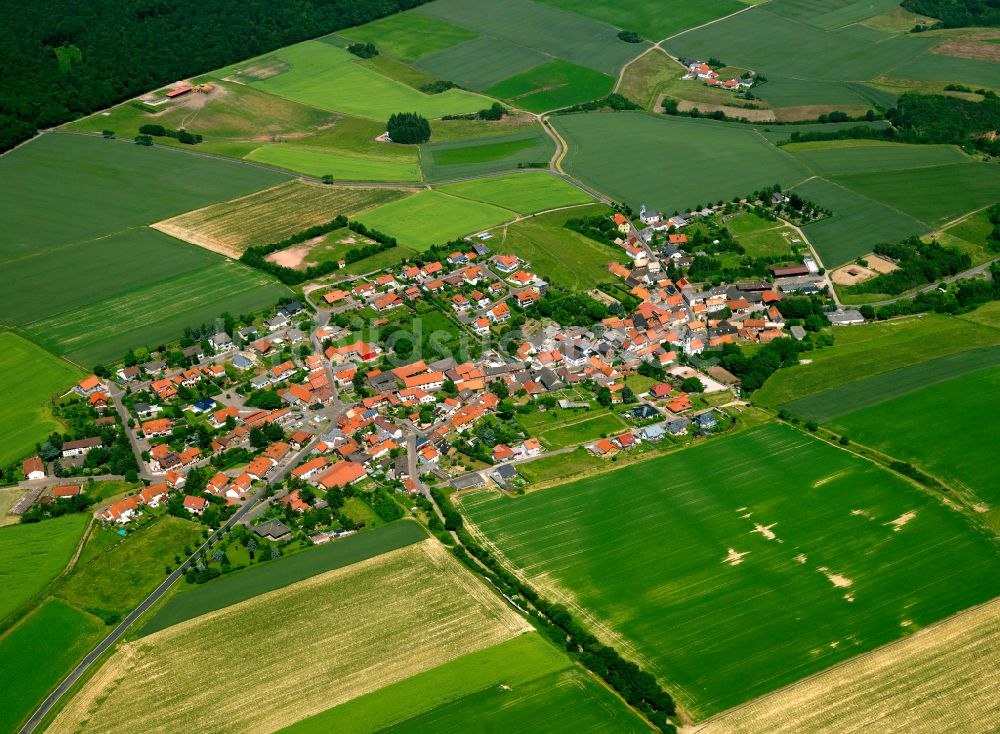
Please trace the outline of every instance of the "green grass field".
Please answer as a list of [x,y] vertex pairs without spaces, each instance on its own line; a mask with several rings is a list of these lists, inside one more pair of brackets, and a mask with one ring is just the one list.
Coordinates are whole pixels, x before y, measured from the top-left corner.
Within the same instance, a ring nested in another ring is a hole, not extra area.
[[0,731],[14,732],[33,711],[44,697],[65,675],[68,669],[94,645],[105,632],[105,627],[96,619],[57,600],[49,600],[29,615],[16,627],[0,639],[0,683],[4,691],[4,705],[0,707]]
[[415,67],[425,72],[473,90],[485,90],[513,75],[524,73],[549,61],[550,57],[543,53],[508,40],[487,36],[478,36],[473,39],[439,52],[427,55],[414,63]]
[[816,174],[825,177],[856,174],[867,172],[896,171],[966,162],[970,159],[955,146],[947,145],[911,145],[871,140],[846,140],[842,141],[822,141],[803,143],[792,143],[783,147],[784,151],[791,153]]
[[772,424],[615,471],[511,499],[487,492],[464,495],[460,506],[486,540],[547,597],[569,604],[590,628],[654,672],[695,720],[738,704],[895,639],[995,595],[993,578],[1000,569],[1000,554],[991,541],[974,530],[965,517],[881,468],[787,426]]
[[121,613],[129,611],[139,604],[164,579],[164,564],[171,562],[175,554],[183,557],[184,546],[196,547],[200,542],[202,526],[195,522],[165,515],[90,559],[88,563],[78,566],[59,588],[57,595],[77,607],[86,610],[96,609]]
[[847,414],[948,381],[971,372],[976,372],[992,367],[1000,366],[1000,345],[959,352],[864,378],[783,405],[796,416],[821,422],[827,422]]
[[50,399],[65,392],[86,375],[72,365],[55,357],[31,342],[13,333],[0,331],[0,372],[3,376],[0,386],[0,402],[4,407],[0,427],[0,464],[5,466],[31,452],[37,442],[42,441],[53,431],[62,429],[61,423],[53,417],[49,408]]
[[438,187],[438,191],[454,196],[491,204],[523,214],[593,202],[593,198],[579,188],[556,176],[543,172],[525,172],[461,182]]
[[433,143],[421,146],[421,165],[425,176],[428,180],[453,178],[503,170],[512,170],[523,164],[545,164],[555,151],[555,144],[538,125],[527,129],[489,137]]
[[865,378],[971,349],[1000,344],[1000,332],[995,327],[997,322],[994,315],[991,319],[992,327],[970,320],[985,310],[981,309],[961,319],[934,313],[834,330],[834,347],[817,350],[809,354],[812,363],[779,370],[752,396],[755,403],[773,408]]
[[383,205],[360,215],[357,219],[367,226],[396,237],[402,244],[421,251],[434,244],[439,244],[513,220],[516,215],[511,211],[487,204],[454,197],[435,191],[428,190],[395,202]]
[[453,24],[410,11],[385,17],[365,25],[347,29],[337,34],[352,42],[374,43],[382,54],[386,54],[407,63],[412,62],[422,57],[475,38],[476,34]]
[[[946,381],[929,380],[927,387],[881,401],[858,410],[833,417],[830,427],[858,442],[879,449],[894,457],[924,468],[948,484],[969,494],[972,500],[982,502],[980,509],[1000,518],[1000,480],[993,464],[978,451],[970,450],[970,439],[980,446],[993,446],[1000,438],[1000,429],[992,418],[1000,408],[1000,369],[995,367],[966,373]],[[994,349],[994,366],[997,361]]]
[[320,148],[287,144],[261,146],[246,156],[247,160],[269,164],[316,177],[331,175],[337,180],[358,181],[421,181],[421,169],[419,164],[345,154],[340,152],[329,152]]
[[671,3],[666,7],[656,0],[632,0],[579,3],[572,0],[538,0],[543,3],[581,14],[610,25],[629,30],[635,30],[649,40],[656,41],[736,12],[745,8],[746,4],[733,0],[685,0]]
[[725,227],[731,231],[740,244],[745,248],[747,256],[756,257],[791,255],[792,238],[797,237],[795,232],[779,222],[770,222],[751,213],[747,213],[728,219],[725,223]]
[[606,264],[616,260],[620,253],[605,245],[564,227],[564,222],[569,218],[610,214],[610,209],[603,205],[576,208],[545,214],[516,222],[508,226],[500,233],[496,233],[489,246],[496,252],[516,255],[530,263],[530,268],[549,282],[578,291],[584,291],[614,279],[605,268]]
[[486,93],[506,100],[518,107],[536,113],[542,113],[603,97],[610,93],[614,84],[612,77],[584,66],[560,60],[555,60],[508,78],[488,88]]
[[[770,145],[748,126],[705,120],[622,112],[611,114],[577,114],[554,117],[553,124],[570,146],[562,167],[574,177],[617,200],[626,202],[637,209],[642,204],[668,212],[688,209],[696,205],[746,195],[761,186],[777,183],[789,186],[805,179],[809,174],[794,158]],[[672,173],[668,176],[661,173],[666,170]]]
[[152,348],[181,336],[185,327],[209,323],[227,311],[234,314],[248,313],[272,304],[290,291],[268,275],[232,261],[217,258],[214,264],[152,283],[33,322],[25,327],[43,346],[82,365],[90,365],[119,358],[132,348],[145,345]]
[[378,732],[447,732],[488,731],[523,732],[544,730],[548,732],[630,732],[649,731],[648,727],[602,686],[570,664],[569,659],[535,633],[528,633],[489,648],[463,656],[446,664],[357,698],[280,730],[282,734],[310,734],[348,729],[357,734],[374,734]]
[[837,176],[836,182],[905,213],[933,227],[941,226],[967,213],[1000,201],[1000,167],[982,163],[967,162],[916,169]]
[[286,586],[322,573],[346,566],[359,561],[424,540],[427,536],[421,526],[411,522],[398,522],[379,529],[357,535],[223,577],[207,584],[175,595],[154,613],[141,630],[141,635],[147,635],[178,623]]
[[594,414],[585,414],[577,419],[571,418],[564,424],[549,428],[537,428],[532,431],[548,449],[555,450],[597,439],[604,435],[612,435],[625,429],[625,423],[615,414],[608,412],[601,411]]
[[60,517],[40,523],[12,525],[0,528],[0,577],[3,581],[4,594],[0,600],[0,621],[34,596],[64,569],[75,551],[88,519],[87,514],[79,513]]
[[617,29],[576,14],[526,0],[506,0],[502,3],[495,3],[488,0],[437,0],[417,8],[415,12],[453,23],[479,33],[484,36],[510,42],[548,55],[613,75],[628,61],[642,50],[643,45],[626,43],[617,38]]
[[598,457],[582,447],[564,454],[549,455],[532,461],[519,464],[517,468],[520,475],[532,483],[537,483],[549,481],[562,481],[580,474],[585,474],[595,470],[607,468],[607,461]]
[[871,252],[874,245],[886,242],[897,242],[910,236],[922,235],[928,232],[928,226],[903,212],[891,208],[855,191],[820,178],[814,178],[794,188],[801,196],[831,210],[834,216],[804,226],[803,230],[818,252],[825,267],[834,267]]
[[776,14],[826,29],[835,29],[865,20],[898,5],[893,0],[813,0],[774,0],[767,8]]
[[325,110],[341,112],[382,121],[398,111],[415,111],[429,118],[472,112],[488,105],[487,99],[456,89],[433,95],[425,94],[403,83],[382,75],[355,61],[356,57],[344,50],[320,41],[306,41],[278,50],[272,54],[235,65],[216,72],[219,76],[236,78],[264,91]]

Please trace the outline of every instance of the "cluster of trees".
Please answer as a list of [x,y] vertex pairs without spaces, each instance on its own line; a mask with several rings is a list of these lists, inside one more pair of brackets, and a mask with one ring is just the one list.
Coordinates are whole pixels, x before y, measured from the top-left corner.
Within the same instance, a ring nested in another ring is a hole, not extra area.
[[381,488],[374,491],[366,497],[368,502],[380,519],[386,522],[391,522],[399,519],[403,516],[404,512],[401,506],[390,496],[386,490]]
[[248,248],[240,258],[241,262],[254,268],[272,274],[287,285],[295,285],[327,275],[339,269],[338,262],[328,261],[299,270],[268,261],[267,256],[272,253],[345,227],[358,234],[374,241],[375,243],[353,248],[346,253],[343,258],[346,264],[354,263],[396,246],[396,239],[377,231],[368,228],[360,222],[349,221],[342,214],[327,223],[307,228],[279,242]]
[[[217,0],[209,4],[196,0],[174,0],[170,2],[121,2],[117,0],[92,0],[83,4],[72,0],[38,0],[29,4],[5,5],[0,14],[0,112],[0,152],[30,138],[39,129],[58,125],[179,79],[187,78],[286,46],[423,4],[424,0]],[[60,66],[55,49],[74,46],[79,50],[78,61]]]
[[601,215],[571,218],[565,221],[564,227],[577,232],[589,238],[615,247],[615,240],[619,238],[621,234],[609,216]]
[[738,344],[724,344],[721,353],[720,365],[741,380],[743,392],[750,392],[760,388],[769,377],[780,368],[798,364],[798,355],[807,348],[806,344],[787,338],[779,338],[766,344],[748,358]]
[[391,115],[386,126],[389,136],[394,143],[407,144],[419,144],[428,142],[431,134],[430,125],[427,119],[415,112],[404,112]]
[[605,97],[590,101],[578,104],[559,110],[554,114],[567,114],[584,111],[591,111],[601,109],[610,109],[616,111],[643,109],[642,106],[617,93],[613,93]]
[[21,518],[21,523],[36,523],[42,520],[85,511],[93,504],[94,500],[85,491],[75,496],[57,499],[47,502],[37,502],[24,513]]
[[377,56],[379,52],[376,46],[372,43],[368,42],[369,43],[352,43],[347,46],[347,51],[360,58],[367,59]]
[[453,88],[457,86],[454,82],[446,80],[436,80],[419,86],[421,91],[427,94],[438,94]]
[[898,269],[888,273],[883,273],[870,280],[850,286],[847,290],[852,293],[884,293],[896,295],[917,287],[935,282],[949,276],[954,276],[971,266],[971,257],[957,249],[943,246],[936,241],[924,243],[914,236],[897,244],[879,244],[874,249],[875,254],[886,257],[896,262]]
[[800,325],[808,331],[818,332],[829,325],[829,321],[826,316],[822,299],[815,297],[788,297],[777,303],[777,308],[785,319],[788,326]]
[[996,263],[989,268],[990,279],[962,279],[946,290],[936,289],[920,294],[910,299],[902,299],[877,308],[867,305],[860,307],[859,311],[868,319],[886,320],[897,316],[931,311],[952,314],[968,312],[988,302],[1000,300],[1000,264]]
[[[499,102],[495,102],[488,108],[481,109],[474,113],[451,115],[447,115],[442,118],[444,120],[481,120],[496,121],[502,119],[504,115],[508,114],[508,110]],[[450,82],[435,82],[420,88],[428,87],[439,84],[445,84],[449,85],[445,89],[457,86],[454,83]]]
[[176,139],[182,143],[192,145],[202,142],[203,138],[200,134],[193,134],[183,130],[172,130],[158,124],[145,124],[138,129],[141,135],[156,137],[170,137]]
[[549,318],[564,326],[589,326],[609,316],[607,307],[590,297],[582,294],[560,291],[550,287],[548,291],[533,307],[539,315]]
[[488,550],[484,548],[464,529],[462,518],[449,499],[442,491],[436,489],[431,492],[445,519],[445,527],[457,533],[461,543],[451,550],[466,567],[485,578],[510,598],[521,599],[526,606],[530,605],[529,615],[537,627],[571,656],[603,679],[631,705],[646,715],[663,733],[672,734],[676,729],[666,718],[676,713],[675,705],[670,695],[660,687],[654,676],[643,670],[633,662],[625,659],[613,648],[603,644],[573,618],[572,614],[564,607],[550,602],[506,569]]
[[995,253],[1000,252],[1000,204],[992,206],[987,212],[987,216],[989,221],[993,226],[987,237],[985,244],[986,249]]
[[[940,22],[933,27],[955,28],[973,26],[1000,26],[1000,4],[993,0],[904,0],[902,4],[903,8],[917,14],[939,19]],[[927,30],[922,25],[913,30]]]
[[635,44],[640,43],[642,39],[639,33],[635,31],[621,30],[617,35],[619,39],[625,42]]
[[[735,117],[728,115],[721,111],[704,112],[695,107],[689,110],[679,110],[680,100],[665,97],[662,103],[664,114],[675,116],[684,116],[694,118],[705,118],[723,121],[751,124],[760,124],[743,116]],[[855,121],[874,121],[882,116],[873,110],[868,110],[865,114],[852,117],[841,111],[834,111],[820,115],[815,119],[781,123],[769,123],[773,125],[788,125]],[[755,80],[758,85],[767,81],[764,77],[758,75]],[[757,105],[748,105],[745,109],[763,109]],[[753,95],[748,92],[744,94],[747,99],[754,99]]]

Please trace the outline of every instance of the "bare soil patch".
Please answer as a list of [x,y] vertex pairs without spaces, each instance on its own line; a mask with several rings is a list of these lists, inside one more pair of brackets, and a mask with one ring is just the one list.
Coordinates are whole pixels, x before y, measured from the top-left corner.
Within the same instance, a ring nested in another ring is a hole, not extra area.
[[974,34],[958,38],[950,38],[931,49],[931,53],[983,61],[1000,62],[1000,44],[987,42],[991,40],[1000,38],[1000,32],[994,31],[981,31]]
[[[728,116],[736,118],[743,117],[753,122],[772,122],[777,119],[774,111],[769,109],[749,109],[741,107],[719,104],[708,104],[700,102],[694,102],[683,100],[678,102],[678,110],[683,111],[689,111],[695,108],[702,112],[715,112],[720,111]],[[657,103],[657,109],[662,111],[662,97]]]
[[878,255],[870,254],[859,259],[867,262],[867,267],[852,263],[842,266],[831,273],[830,277],[834,284],[848,286],[858,284],[876,277],[880,274],[889,273],[899,268],[896,264]]

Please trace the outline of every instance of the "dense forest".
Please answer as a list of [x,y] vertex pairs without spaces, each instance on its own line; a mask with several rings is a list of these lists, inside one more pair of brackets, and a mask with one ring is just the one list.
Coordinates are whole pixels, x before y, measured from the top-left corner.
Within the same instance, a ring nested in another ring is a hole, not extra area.
[[955,28],[970,26],[995,26],[1000,25],[1000,0],[903,0],[902,5],[905,9],[915,13],[939,19],[941,27]]
[[359,24],[421,4],[427,0],[167,0],[36,0],[27,4],[6,1],[0,11],[0,152],[32,136],[37,129],[54,126],[171,82],[208,71],[293,43]]

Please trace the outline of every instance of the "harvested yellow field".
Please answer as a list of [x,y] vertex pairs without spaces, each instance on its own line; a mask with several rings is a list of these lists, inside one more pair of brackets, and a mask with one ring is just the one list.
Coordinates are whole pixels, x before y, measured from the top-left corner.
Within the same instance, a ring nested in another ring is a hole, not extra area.
[[127,734],[161,732],[271,732],[316,713],[467,654],[494,645],[528,631],[531,627],[468,572],[436,541],[430,539],[199,617],[123,645],[67,705],[47,731]]
[[960,731],[964,734],[985,734],[1000,731],[1000,602],[995,601],[915,634],[905,640],[851,661],[740,708],[697,729],[698,734],[820,734],[850,732],[870,734],[935,734]]
[[341,214],[349,216],[407,195],[407,190],[379,187],[332,186],[293,180],[247,196],[215,204],[161,221],[151,226],[161,232],[233,258],[239,258],[248,247],[279,241],[306,228],[325,223]]

